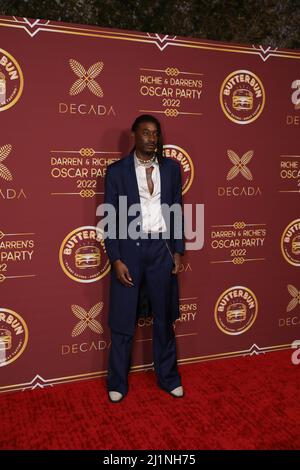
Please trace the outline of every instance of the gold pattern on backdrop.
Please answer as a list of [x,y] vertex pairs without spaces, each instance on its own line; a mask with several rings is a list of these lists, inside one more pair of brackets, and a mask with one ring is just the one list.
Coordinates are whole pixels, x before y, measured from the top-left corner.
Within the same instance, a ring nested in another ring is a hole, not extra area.
[[103,92],[101,87],[95,80],[102,70],[104,65],[103,62],[96,62],[86,70],[79,62],[74,59],[70,59],[69,62],[70,66],[77,77],[79,77],[73,84],[70,89],[69,94],[72,95],[76,95],[82,92],[86,87],[95,95],[99,97],[103,97]]

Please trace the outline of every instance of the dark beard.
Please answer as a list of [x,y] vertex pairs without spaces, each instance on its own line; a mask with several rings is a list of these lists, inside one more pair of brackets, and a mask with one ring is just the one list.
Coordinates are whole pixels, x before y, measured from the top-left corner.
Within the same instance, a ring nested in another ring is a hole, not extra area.
[[155,150],[145,150],[144,153],[144,155],[147,155],[147,157],[151,157],[155,155]]

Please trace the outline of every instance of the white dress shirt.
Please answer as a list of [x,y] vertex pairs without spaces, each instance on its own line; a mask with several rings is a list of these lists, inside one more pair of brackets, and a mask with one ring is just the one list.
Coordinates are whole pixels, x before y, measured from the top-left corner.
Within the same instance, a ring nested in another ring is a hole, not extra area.
[[153,193],[150,194],[147,182],[145,165],[140,164],[134,152],[135,168],[141,204],[142,220],[142,232],[166,232],[166,225],[162,214],[161,205],[161,186],[159,166],[157,160],[156,160],[150,164],[154,167],[152,173],[153,189]]

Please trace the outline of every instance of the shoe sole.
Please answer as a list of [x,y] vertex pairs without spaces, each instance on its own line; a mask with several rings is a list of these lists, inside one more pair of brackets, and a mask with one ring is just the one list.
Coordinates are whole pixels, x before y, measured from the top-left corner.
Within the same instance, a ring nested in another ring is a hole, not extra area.
[[159,385],[159,388],[170,395],[175,398],[183,398],[185,395],[184,391],[183,394],[178,396],[179,395],[172,394],[171,391],[167,390]]
[[168,392],[172,397],[177,398],[183,398],[184,397],[184,393],[181,395],[176,395],[170,392]]
[[123,395],[120,399],[116,400],[111,399],[109,395],[108,394],[109,401],[112,403],[118,403],[122,401],[124,399],[125,395]]

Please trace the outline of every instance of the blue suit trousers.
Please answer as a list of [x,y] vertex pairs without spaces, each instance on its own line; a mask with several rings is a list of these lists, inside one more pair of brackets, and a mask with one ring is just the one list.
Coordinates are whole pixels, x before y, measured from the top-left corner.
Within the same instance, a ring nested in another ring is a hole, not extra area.
[[[147,293],[151,303],[154,320],[153,327],[153,356],[154,368],[157,377],[158,385],[165,390],[170,391],[181,385],[181,381],[177,366],[176,343],[171,310],[171,291],[172,271],[174,264],[173,259],[166,240],[161,238],[155,239],[149,238],[139,239],[140,247],[139,270],[139,279],[133,279],[135,285],[140,285],[143,278]],[[107,384],[109,391],[117,391],[125,395],[128,390],[128,374],[130,369],[132,345],[134,335],[123,334],[117,331],[111,330],[111,347],[109,357]],[[126,287],[126,289],[133,289],[133,287]]]

